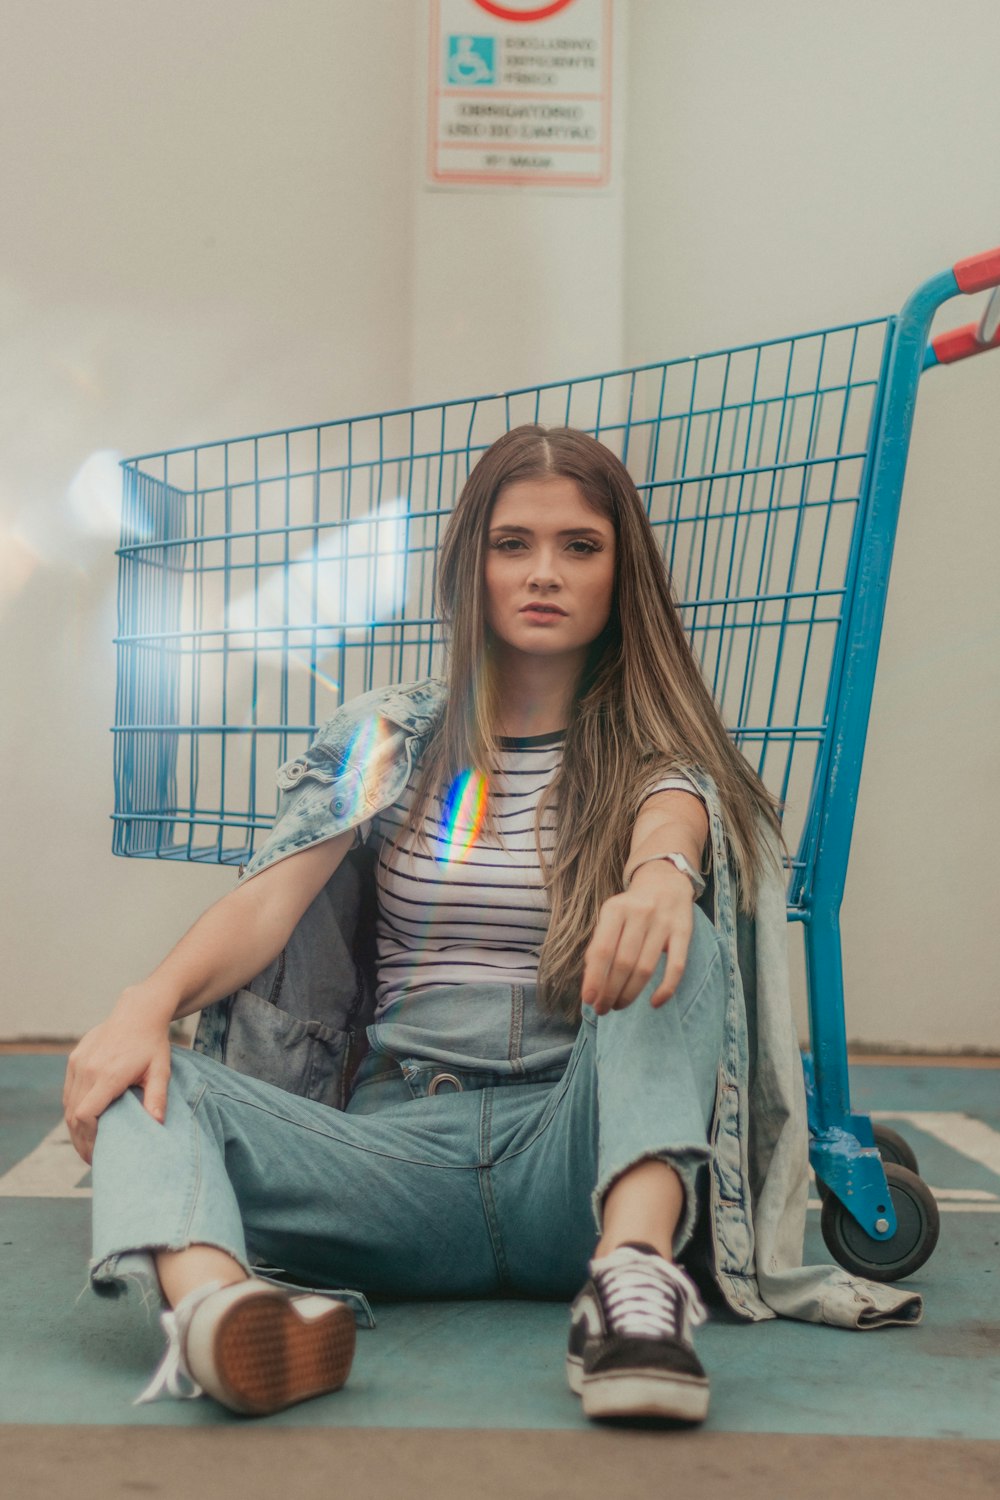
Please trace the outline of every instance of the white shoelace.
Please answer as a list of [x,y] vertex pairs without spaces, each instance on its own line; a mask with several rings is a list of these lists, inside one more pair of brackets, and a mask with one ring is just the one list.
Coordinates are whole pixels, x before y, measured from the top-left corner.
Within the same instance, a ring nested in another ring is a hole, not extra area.
[[160,1313],[160,1323],[167,1338],[167,1347],[161,1362],[149,1383],[132,1404],[137,1405],[150,1403],[165,1396],[177,1399],[192,1399],[202,1396],[203,1390],[188,1367],[184,1352],[184,1337],[192,1314],[197,1306],[220,1287],[221,1283],[215,1281],[190,1293],[172,1310],[168,1309]]
[[680,1338],[690,1344],[690,1329],[707,1321],[707,1314],[696,1290],[683,1271],[659,1257],[623,1247],[593,1263],[592,1272],[606,1311],[609,1330],[621,1335],[660,1338]]

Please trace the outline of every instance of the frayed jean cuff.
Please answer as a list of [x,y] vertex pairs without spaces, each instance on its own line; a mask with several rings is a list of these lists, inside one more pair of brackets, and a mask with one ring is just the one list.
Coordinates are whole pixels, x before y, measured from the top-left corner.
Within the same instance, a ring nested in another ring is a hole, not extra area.
[[646,1160],[658,1160],[673,1168],[680,1178],[684,1192],[684,1207],[673,1238],[673,1255],[678,1258],[688,1245],[697,1222],[699,1181],[703,1179],[701,1168],[711,1159],[711,1149],[705,1146],[693,1146],[674,1149],[670,1148],[649,1151],[635,1161],[609,1171],[598,1183],[592,1194],[592,1205],[598,1236],[603,1233],[603,1206],[605,1197],[617,1180],[633,1167]]
[[[144,1307],[157,1309],[166,1306],[155,1264],[154,1249],[131,1250],[106,1255],[90,1263],[88,1270],[90,1287],[98,1295],[110,1298],[117,1298],[130,1292],[139,1295]],[[244,1255],[229,1246],[216,1246],[239,1263],[249,1277],[253,1272]],[[188,1245],[164,1246],[155,1249],[186,1249]]]

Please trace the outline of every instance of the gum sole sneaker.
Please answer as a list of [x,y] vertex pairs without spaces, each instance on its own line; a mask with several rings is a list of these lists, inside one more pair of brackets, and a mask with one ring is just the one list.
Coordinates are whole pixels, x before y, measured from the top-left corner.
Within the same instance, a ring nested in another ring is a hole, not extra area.
[[566,1371],[569,1387],[582,1397],[584,1413],[591,1418],[653,1417],[698,1423],[706,1417],[709,1404],[709,1380],[693,1348],[691,1330],[707,1317],[695,1287],[681,1269],[663,1259],[651,1246],[635,1242],[590,1263],[591,1278],[573,1303]]
[[294,1294],[261,1279],[249,1278],[223,1287],[217,1280],[192,1290],[172,1309],[164,1310],[159,1317],[168,1343],[157,1372],[133,1404],[142,1405],[165,1397],[195,1399],[207,1393],[234,1412],[249,1415],[266,1415],[303,1400],[338,1389],[346,1381],[354,1353],[355,1327],[353,1314],[342,1301],[316,1294]]
[[354,1315],[346,1304],[320,1295],[292,1295],[265,1282],[250,1279],[211,1293],[193,1309],[184,1334],[184,1357],[190,1374],[203,1390],[231,1410],[244,1415],[265,1415],[343,1387],[351,1368],[356,1336]]

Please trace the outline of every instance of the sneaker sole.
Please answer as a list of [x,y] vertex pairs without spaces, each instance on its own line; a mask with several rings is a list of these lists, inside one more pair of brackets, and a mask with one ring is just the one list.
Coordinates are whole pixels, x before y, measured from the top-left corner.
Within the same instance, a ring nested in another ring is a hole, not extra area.
[[299,1315],[285,1296],[262,1294],[237,1303],[221,1317],[214,1336],[214,1363],[225,1404],[233,1410],[246,1415],[267,1415],[299,1402],[339,1389],[346,1381],[354,1356],[356,1329],[353,1315],[347,1306],[332,1304],[329,1311],[308,1320]]
[[577,1389],[582,1396],[584,1415],[594,1418],[615,1417],[661,1417],[694,1422],[704,1420],[708,1411],[710,1394],[708,1381],[677,1376],[625,1371],[589,1376],[579,1374],[579,1386],[574,1386],[567,1367],[567,1373],[572,1388]]

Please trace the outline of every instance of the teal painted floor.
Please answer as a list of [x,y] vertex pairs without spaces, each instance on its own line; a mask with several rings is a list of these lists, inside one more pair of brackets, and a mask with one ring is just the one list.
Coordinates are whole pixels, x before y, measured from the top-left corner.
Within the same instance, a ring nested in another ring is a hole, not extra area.
[[[977,1160],[910,1120],[897,1125],[917,1152],[924,1181],[947,1194],[936,1255],[907,1283],[924,1294],[927,1309],[922,1326],[859,1333],[782,1321],[753,1325],[711,1323],[699,1332],[699,1350],[712,1379],[712,1410],[704,1431],[940,1438],[1000,1438],[1000,1162],[987,1131]],[[9,1423],[209,1427],[232,1424],[233,1418],[209,1401],[131,1406],[159,1357],[162,1335],[137,1303],[101,1301],[83,1290],[90,1203],[83,1197],[0,1197],[0,1281],[3,1311],[0,1344],[0,1422]],[[556,1430],[588,1427],[562,1376],[567,1309],[562,1305],[507,1301],[376,1305],[377,1330],[360,1332],[351,1382],[342,1392],[266,1420],[268,1428],[353,1427]],[[858,1110],[964,1116],[988,1126],[1000,1148],[1000,1070],[864,1066],[853,1069],[853,1103]],[[0,1056],[0,1181],[57,1125],[64,1057]],[[806,1259],[828,1261],[814,1210],[809,1214]]]

